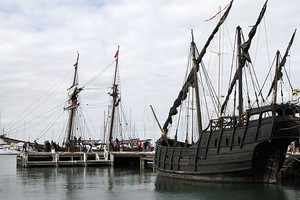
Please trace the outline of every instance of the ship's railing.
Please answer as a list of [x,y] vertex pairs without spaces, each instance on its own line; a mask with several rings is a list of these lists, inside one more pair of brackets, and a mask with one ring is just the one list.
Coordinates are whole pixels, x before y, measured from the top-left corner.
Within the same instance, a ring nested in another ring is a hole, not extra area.
[[220,127],[227,128],[234,128],[232,127],[236,126],[237,118],[236,116],[232,117],[221,117],[217,119],[214,119],[210,120],[210,126],[211,128],[216,130],[222,128]]

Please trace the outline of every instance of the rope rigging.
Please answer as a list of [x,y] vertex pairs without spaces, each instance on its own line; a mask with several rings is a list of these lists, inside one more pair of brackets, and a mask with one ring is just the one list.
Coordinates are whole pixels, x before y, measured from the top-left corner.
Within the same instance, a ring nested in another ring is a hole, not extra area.
[[[39,108],[44,102],[48,100],[50,96],[52,96],[59,86],[61,86],[69,76],[71,75],[72,71],[70,71],[59,81],[46,92],[35,101],[19,115],[13,120],[8,124],[6,128],[9,130],[13,126],[15,126],[21,122],[27,117]],[[39,102],[40,101],[42,102]]]
[[92,78],[84,84],[83,85],[84,88],[87,88],[85,87],[94,81],[102,75],[103,75],[105,71],[109,69],[115,62],[115,60],[108,65],[101,71],[98,73]]
[[44,128],[45,129],[41,131],[41,134],[35,139],[37,140],[39,139],[47,133],[54,125],[62,115],[64,113],[63,110],[54,118],[53,119],[48,125],[48,126]]
[[[24,124],[22,124],[10,129],[7,129],[6,133],[13,134],[15,134],[11,132],[15,131],[21,127],[26,125],[36,120],[41,118],[42,117],[47,115],[51,116],[52,115],[52,111],[57,111],[55,110],[59,108],[60,109],[63,104],[59,104],[61,105],[55,106],[56,107],[49,109],[51,110],[48,110],[45,112],[29,120],[24,122]],[[43,122],[44,121],[39,121],[37,124],[30,126],[33,127]]]

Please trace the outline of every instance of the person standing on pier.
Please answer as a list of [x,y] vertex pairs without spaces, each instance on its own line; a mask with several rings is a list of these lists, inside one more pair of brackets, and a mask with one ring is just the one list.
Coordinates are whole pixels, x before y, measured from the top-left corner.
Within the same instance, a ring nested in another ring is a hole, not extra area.
[[146,152],[147,152],[148,145],[148,141],[144,141],[143,146],[143,151]]
[[[23,150],[21,151],[27,152],[27,149],[29,149],[29,142],[24,142],[23,146]],[[27,146],[28,146],[28,147],[27,148]]]
[[116,151],[120,151],[120,140],[119,142],[118,138],[116,138],[115,143],[115,149]]
[[137,142],[138,150],[138,151],[142,151],[142,142],[140,141]]

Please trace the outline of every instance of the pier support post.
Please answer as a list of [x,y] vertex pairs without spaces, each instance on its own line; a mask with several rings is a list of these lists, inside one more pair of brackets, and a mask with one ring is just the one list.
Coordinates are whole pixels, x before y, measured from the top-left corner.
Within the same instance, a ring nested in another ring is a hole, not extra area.
[[84,165],[87,166],[87,152],[84,152]]
[[111,166],[115,165],[114,164],[114,156],[111,152],[109,155],[110,156]]
[[146,162],[143,157],[142,155],[140,158],[140,169],[144,169],[145,167],[145,162]]
[[59,165],[59,154],[60,153],[56,152],[55,157],[56,167],[60,166]]
[[21,164],[22,162],[22,167],[28,167],[28,153],[24,152],[22,155],[21,160],[22,160]]
[[106,149],[105,147],[104,149],[104,156],[105,160],[108,160],[109,155],[107,150]]

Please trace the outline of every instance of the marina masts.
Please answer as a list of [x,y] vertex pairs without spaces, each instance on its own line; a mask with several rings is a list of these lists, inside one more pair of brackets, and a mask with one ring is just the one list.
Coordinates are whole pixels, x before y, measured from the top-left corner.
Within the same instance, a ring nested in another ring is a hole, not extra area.
[[118,47],[117,51],[115,55],[116,60],[115,67],[114,77],[112,89],[112,93],[110,93],[110,96],[112,96],[112,107],[111,120],[109,134],[109,150],[110,152],[113,148],[113,143],[112,138],[113,140],[112,134],[113,136],[113,130],[115,114],[115,110],[118,105],[117,98],[119,93],[118,92],[118,85],[116,83],[118,67],[118,62],[119,46]]
[[77,57],[76,62],[74,65],[74,76],[72,85],[69,89],[68,87],[69,104],[71,104],[67,107],[63,109],[68,110],[70,110],[69,115],[68,125],[67,132],[66,144],[70,146],[72,146],[73,142],[72,142],[74,135],[74,131],[73,133],[75,123],[74,122],[75,115],[77,110],[78,105],[79,107],[78,96],[79,92],[83,89],[82,88],[78,88],[78,69],[79,53],[77,53]]

